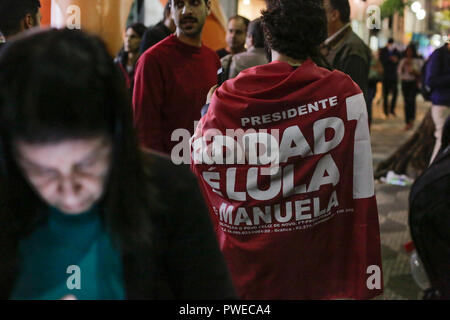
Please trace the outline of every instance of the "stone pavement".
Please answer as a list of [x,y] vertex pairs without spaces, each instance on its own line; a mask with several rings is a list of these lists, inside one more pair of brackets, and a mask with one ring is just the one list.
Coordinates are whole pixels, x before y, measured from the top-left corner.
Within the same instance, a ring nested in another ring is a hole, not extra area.
[[[402,246],[411,239],[408,224],[408,200],[410,188],[406,187],[390,185],[376,181],[375,186],[380,222],[382,256],[383,262],[383,272],[385,289],[383,295],[376,300],[414,300],[421,299],[422,293],[420,289],[415,283],[411,275],[409,264],[409,257]],[[403,143],[410,137],[414,129],[407,132],[403,130],[405,126],[404,120],[403,97],[399,94],[396,110],[397,118],[382,119],[382,103],[374,104],[373,114],[374,118],[371,130],[374,167],[381,161],[387,158]],[[418,96],[417,100],[418,104],[415,128],[419,125],[431,105],[423,101],[422,97]]]

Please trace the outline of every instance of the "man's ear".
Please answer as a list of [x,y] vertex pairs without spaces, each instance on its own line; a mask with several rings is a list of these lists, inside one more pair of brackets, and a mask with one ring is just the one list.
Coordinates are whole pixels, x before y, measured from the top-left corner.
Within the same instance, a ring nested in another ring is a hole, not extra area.
[[333,21],[339,21],[340,19],[340,14],[339,10],[335,9],[333,9],[331,13],[332,22]]

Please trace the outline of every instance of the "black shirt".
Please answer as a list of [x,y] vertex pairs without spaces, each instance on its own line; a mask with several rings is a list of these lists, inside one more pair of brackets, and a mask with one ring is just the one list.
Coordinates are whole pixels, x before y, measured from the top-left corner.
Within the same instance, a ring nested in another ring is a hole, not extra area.
[[164,39],[168,36],[172,34],[171,30],[169,29],[165,26],[163,21],[162,21],[150,28],[145,32],[142,40],[140,48],[140,52],[141,54],[157,43]]
[[221,59],[231,53],[229,52],[224,48],[222,49],[221,49],[215,52],[218,54],[218,55],[220,59]]
[[[380,60],[383,66],[384,70],[384,80],[398,81],[397,80],[398,76],[397,75],[397,70],[398,64],[401,58],[400,52],[399,51],[395,49],[391,51],[389,51],[387,47],[384,47],[380,52]],[[397,62],[392,61],[390,58],[394,56],[397,57]]]

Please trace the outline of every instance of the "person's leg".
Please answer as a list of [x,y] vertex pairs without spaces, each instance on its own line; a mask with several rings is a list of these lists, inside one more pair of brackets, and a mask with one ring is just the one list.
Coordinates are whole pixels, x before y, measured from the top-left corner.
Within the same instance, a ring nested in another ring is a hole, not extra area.
[[388,82],[389,81],[385,80],[383,82],[383,108],[385,116],[388,116],[389,114],[389,110],[388,101],[389,91]]
[[411,123],[415,123],[414,122],[416,118],[416,113],[417,105],[416,100],[418,92],[418,88],[416,83],[413,83],[411,95],[412,112],[411,115]]
[[397,81],[393,81],[392,84],[392,97],[391,108],[390,110],[391,114],[396,115],[395,112],[396,105],[398,92],[398,85]]
[[372,122],[372,118],[373,102],[376,92],[377,88],[375,83],[375,85],[371,84],[369,84],[367,94],[367,108],[369,120],[369,124],[373,123]]
[[407,129],[409,129],[412,127],[412,123],[414,118],[414,114],[415,90],[415,82],[407,82],[405,83],[406,105],[405,104],[406,115],[405,120],[407,125]]
[[441,142],[442,132],[445,122],[447,118],[450,114],[450,107],[433,105],[432,108],[432,115],[433,121],[435,125],[435,135],[436,141],[435,145],[430,162],[430,166],[434,160],[438,153],[441,147]]
[[408,88],[407,84],[404,80],[403,82],[402,80],[401,87],[404,103],[404,107],[405,123],[408,124],[409,112],[409,103]]

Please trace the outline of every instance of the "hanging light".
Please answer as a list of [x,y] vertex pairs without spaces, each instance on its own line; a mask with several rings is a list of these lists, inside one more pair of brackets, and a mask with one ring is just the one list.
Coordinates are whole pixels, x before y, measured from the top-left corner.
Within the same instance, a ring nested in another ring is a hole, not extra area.
[[422,9],[421,3],[419,1],[415,1],[411,6],[411,10],[415,13],[416,13],[420,12],[418,11]]
[[426,16],[426,11],[424,9],[420,9],[416,14],[417,19],[419,20],[423,20]]
[[433,46],[436,47],[440,47],[442,43],[441,40],[441,35],[437,34],[436,34],[431,37],[431,41],[430,41]]
[[245,5],[250,5],[250,0],[244,0],[243,3]]

